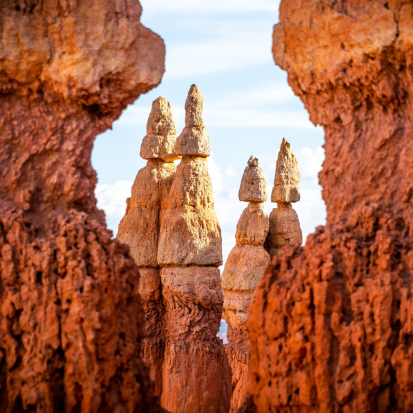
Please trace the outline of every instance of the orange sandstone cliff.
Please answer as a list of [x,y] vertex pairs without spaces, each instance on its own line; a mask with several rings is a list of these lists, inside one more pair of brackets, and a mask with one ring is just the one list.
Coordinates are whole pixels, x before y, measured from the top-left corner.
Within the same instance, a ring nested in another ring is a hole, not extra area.
[[249,315],[251,388],[250,412],[407,412],[413,410],[413,313],[412,282],[413,260],[412,246],[413,236],[412,201],[413,191],[413,127],[411,114],[413,110],[413,4],[409,1],[282,1],[280,7],[280,23],[274,27],[273,50],[276,63],[288,72],[289,84],[305,104],[313,123],[323,125],[325,132],[325,160],[320,177],[327,209],[327,224],[308,237],[305,247],[286,247],[268,270],[259,285]]
[[9,0],[0,4],[0,294],[0,412],[123,412],[160,411],[148,378],[148,372],[139,356],[144,317],[138,293],[139,274],[126,246],[111,238],[111,232],[107,230],[103,212],[97,209],[94,190],[97,179],[90,160],[94,137],[109,128],[125,107],[140,95],[158,85],[164,71],[164,45],[162,39],[139,23],[141,8],[137,0],[115,1],[111,0],[62,2],[57,0],[25,1]]

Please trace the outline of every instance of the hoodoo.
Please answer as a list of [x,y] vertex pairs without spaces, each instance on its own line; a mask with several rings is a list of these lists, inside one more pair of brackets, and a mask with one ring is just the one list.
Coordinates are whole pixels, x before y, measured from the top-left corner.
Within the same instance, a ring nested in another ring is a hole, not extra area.
[[302,233],[299,220],[296,212],[292,207],[291,203],[298,202],[300,199],[299,185],[300,175],[298,167],[298,162],[290,147],[290,143],[283,138],[277,160],[274,184],[271,196],[271,201],[277,204],[277,208],[272,210],[269,220],[270,226],[266,246],[271,257],[278,254],[281,248],[286,245],[293,246],[302,244]]
[[236,245],[229,254],[222,277],[222,287],[224,291],[224,308],[223,317],[228,324],[228,343],[225,347],[232,372],[232,389],[231,412],[236,412],[245,400],[248,384],[249,336],[247,328],[247,317],[252,298],[258,282],[262,277],[270,262],[270,257],[263,247],[269,228],[269,220],[267,215],[264,211],[264,203],[268,198],[265,178],[257,158],[251,157],[243,175],[239,192],[239,201],[248,202],[248,206],[243,212],[237,225],[236,236]]
[[179,159],[174,153],[175,144],[177,133],[170,105],[164,97],[159,97],[153,102],[151,112],[147,124],[147,134],[142,141],[141,150],[141,157],[147,160],[147,165],[138,172],[131,193],[131,197],[127,199],[127,207],[125,215],[120,223],[117,238],[121,242],[129,245],[131,254],[139,268],[140,278],[139,290],[143,302],[145,314],[145,335],[142,345],[142,356],[150,367],[151,378],[156,384],[156,395],[160,397],[162,390],[162,367],[164,347],[163,315],[164,311],[161,294],[161,282],[159,265],[157,261],[161,205],[167,201],[176,171],[176,167],[172,160]]
[[137,0],[113,1],[0,1],[0,309],[0,412],[93,413],[106,411],[131,413],[161,411],[154,396],[145,365],[139,355],[144,322],[143,311],[138,292],[139,274],[127,248],[118,241],[111,239],[112,233],[106,228],[104,213],[97,208],[94,193],[97,178],[91,164],[91,154],[95,137],[107,130],[129,104],[160,83],[164,69],[165,48],[162,39],[140,23],[141,7]]
[[[202,118],[203,96],[196,85],[192,85],[185,105],[186,111],[185,128],[178,138],[169,105],[165,99],[159,98],[154,102],[148,123],[147,134],[142,143],[141,156],[149,159],[148,165],[139,172],[132,189],[132,197],[128,202],[127,211],[119,227],[119,238],[129,245],[141,273],[140,291],[143,299],[147,324],[143,348],[143,355],[151,370],[151,377],[156,383],[156,394],[160,395],[162,406],[172,413],[189,412],[228,413],[230,400],[230,371],[222,342],[217,336],[221,319],[223,296],[218,266],[222,263],[221,233],[214,207],[212,184],[208,174],[209,138]],[[177,168],[171,160],[183,157]]]
[[413,85],[412,78],[413,56],[413,3],[409,1],[356,1],[322,2],[315,0],[300,2],[282,0],[280,8],[280,23],[274,26],[273,51],[276,63],[288,73],[289,84],[304,103],[314,124],[323,125],[325,132],[325,160],[319,176],[327,209],[327,224],[308,237],[305,247],[284,247],[259,284],[249,313],[251,386],[252,404],[250,412],[413,412],[413,277],[413,138]]
[[164,355],[162,405],[171,413],[190,412],[225,412],[229,411],[230,393],[230,371],[226,359],[222,341],[217,337],[222,313],[223,295],[218,267],[222,262],[221,232],[214,206],[212,184],[208,174],[209,138],[202,117],[203,97],[197,85],[191,85],[185,105],[186,113],[184,130],[176,140],[175,155],[182,156],[167,201],[162,205],[158,254],[158,261],[161,266],[162,293],[165,305],[164,321],[167,334]]

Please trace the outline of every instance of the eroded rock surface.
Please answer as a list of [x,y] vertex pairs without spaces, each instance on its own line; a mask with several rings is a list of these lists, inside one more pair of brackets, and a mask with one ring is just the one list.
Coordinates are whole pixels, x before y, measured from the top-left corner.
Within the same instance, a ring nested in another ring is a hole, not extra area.
[[145,333],[142,343],[141,354],[150,369],[150,377],[155,383],[155,395],[160,397],[163,389],[162,374],[165,346],[165,330],[163,325],[164,321],[165,307],[161,292],[161,277],[158,259],[158,251],[161,208],[165,207],[176,173],[176,167],[173,160],[180,158],[173,153],[177,136],[175,124],[169,102],[164,97],[159,97],[153,102],[147,125],[147,133],[141,144],[141,156],[147,160],[147,165],[138,172],[131,190],[131,198],[128,198],[126,212],[119,225],[117,239],[129,246],[131,255],[138,266],[140,274],[140,280],[139,291],[142,298],[145,316]]
[[[202,118],[203,97],[198,87],[192,84],[186,104],[186,125],[183,133],[176,140],[174,156],[184,156],[176,169],[174,164],[158,159],[157,144],[172,136],[169,132],[175,128],[166,99],[158,98],[152,109],[152,113],[162,103],[169,121],[163,120],[161,124],[170,126],[163,133],[157,132],[160,139],[144,140],[145,152],[154,158],[138,173],[127,208],[125,216],[120,224],[118,237],[130,245],[132,254],[140,268],[142,279],[140,286],[145,310],[146,329],[141,353],[150,367],[151,377],[156,383],[156,394],[161,397],[162,406],[174,413],[188,412],[225,413],[229,411],[230,395],[230,370],[222,342],[217,336],[221,318],[223,302],[220,274],[218,268],[222,261],[221,233],[214,206],[212,185],[208,172],[209,139]],[[151,132],[149,128],[155,116],[151,113],[148,123],[148,137]],[[171,137],[166,140],[171,143]],[[187,144],[183,141],[188,138]]]
[[158,36],[140,24],[141,7],[137,1],[62,2],[12,1],[0,3],[0,174],[1,178],[0,193],[0,412],[92,412],[115,411],[123,412],[160,411],[148,378],[148,372],[139,355],[140,343],[144,323],[142,307],[138,293],[139,274],[126,246],[111,238],[111,232],[106,229],[103,212],[97,209],[94,194],[96,178],[90,159],[95,136],[109,128],[125,107],[140,95],[159,84],[164,70],[164,43]]
[[263,247],[269,228],[269,219],[265,212],[263,203],[268,199],[265,177],[257,158],[251,157],[242,177],[239,193],[239,200],[249,202],[247,207],[243,212],[237,225],[236,238],[236,245],[231,251],[226,262],[222,278],[222,287],[224,291],[224,308],[223,317],[228,324],[228,343],[225,347],[232,374],[232,389],[231,412],[236,412],[240,406],[244,403],[248,387],[249,334],[247,328],[247,318],[253,295],[259,281],[270,263],[270,257],[268,253]]
[[314,123],[323,125],[325,130],[325,160],[320,177],[327,209],[327,225],[309,236],[304,248],[284,248],[259,284],[249,315],[249,326],[251,337],[251,397],[249,409],[261,412],[333,412],[407,412],[413,410],[413,392],[411,370],[412,348],[412,222],[411,207],[413,169],[412,80],[413,49],[412,24],[413,6],[411,2],[347,1],[332,3],[312,1],[298,3],[283,0],[280,9],[280,23],[274,27],[273,53],[276,63],[288,72],[289,83],[304,103]]
[[277,160],[274,184],[271,196],[271,201],[277,203],[277,207],[271,211],[269,219],[270,225],[267,239],[265,243],[265,248],[269,253],[271,258],[280,253],[282,247],[287,246],[301,246],[302,242],[302,233],[298,216],[296,212],[292,207],[291,203],[298,202],[300,198],[299,186],[300,174],[298,166],[298,162],[290,147],[290,143],[284,138],[283,138]]

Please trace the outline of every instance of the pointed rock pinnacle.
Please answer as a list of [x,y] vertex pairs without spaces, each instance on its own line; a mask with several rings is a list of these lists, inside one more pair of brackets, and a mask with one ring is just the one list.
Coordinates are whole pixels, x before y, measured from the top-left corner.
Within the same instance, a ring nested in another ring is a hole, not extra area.
[[284,138],[283,138],[276,165],[276,171],[273,190],[271,196],[271,202],[286,203],[298,202],[300,199],[299,185],[300,175],[298,167],[298,162],[290,147],[290,143]]
[[162,159],[169,162],[180,158],[174,152],[175,145],[177,137],[177,132],[171,109],[170,103],[164,97],[159,97],[152,103],[152,107],[147,124],[147,133],[142,142],[140,156],[145,159]]
[[175,153],[180,156],[202,156],[206,157],[210,155],[209,138],[205,125],[202,118],[203,104],[204,99],[197,85],[193,84],[190,89],[188,95],[185,105],[185,109],[186,113],[185,118],[185,128],[179,136],[176,142]]
[[267,201],[268,197],[267,190],[267,186],[264,174],[262,169],[258,166],[259,162],[257,158],[251,156],[248,161],[248,165],[245,170],[242,178],[239,193],[239,200],[247,202],[263,202]]

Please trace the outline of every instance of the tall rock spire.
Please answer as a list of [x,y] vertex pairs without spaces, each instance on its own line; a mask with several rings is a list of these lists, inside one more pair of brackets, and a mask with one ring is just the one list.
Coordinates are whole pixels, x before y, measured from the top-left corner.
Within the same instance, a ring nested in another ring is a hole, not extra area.
[[181,156],[202,156],[206,157],[210,155],[209,137],[202,116],[204,98],[197,85],[193,84],[190,89],[188,95],[185,105],[185,128],[179,136],[176,142],[175,153]]
[[143,140],[141,148],[141,156],[147,160],[147,165],[139,171],[133,184],[131,197],[127,199],[127,207],[125,215],[120,223],[117,238],[122,242],[129,245],[130,253],[138,266],[140,274],[139,290],[145,310],[145,336],[142,343],[142,356],[150,367],[150,375],[156,386],[156,395],[160,397],[162,390],[162,365],[164,346],[163,318],[164,308],[161,293],[160,269],[157,259],[161,206],[167,199],[176,171],[176,165],[171,161],[178,158],[173,151],[177,135],[176,129],[169,102],[164,97],[158,97],[153,103],[147,126],[147,134]]
[[218,266],[222,264],[222,247],[221,232],[214,206],[212,183],[208,173],[207,157],[210,153],[209,146],[209,137],[202,119],[203,97],[197,85],[192,85],[188,94],[185,106],[186,111],[185,128],[176,141],[175,154],[183,157],[177,169],[177,173],[168,198],[162,211],[158,255],[158,262],[162,265],[205,265]]
[[245,400],[248,384],[249,334],[247,328],[247,317],[252,298],[258,282],[262,277],[266,268],[270,263],[270,257],[263,247],[269,230],[269,220],[267,215],[264,211],[263,204],[268,198],[265,178],[257,158],[251,157],[243,175],[239,192],[240,201],[248,202],[248,206],[243,212],[237,225],[236,236],[236,245],[229,254],[222,277],[222,286],[224,290],[224,309],[223,316],[228,324],[228,343],[225,347],[232,372],[232,387],[231,412],[236,412]]
[[279,250],[285,245],[302,245],[302,233],[298,217],[296,212],[292,207],[291,203],[298,202],[300,199],[299,185],[300,175],[298,167],[298,162],[290,147],[290,143],[283,138],[277,160],[274,184],[271,196],[271,201],[277,203],[277,208],[272,210],[270,217],[270,227],[266,244],[266,247],[271,257],[278,254]]
[[299,186],[300,174],[298,167],[298,162],[290,147],[290,143],[284,138],[283,138],[277,160],[275,177],[274,181],[274,185],[271,196],[271,201],[275,203],[291,203],[298,202],[300,198]]
[[220,324],[223,305],[223,295],[218,267],[222,262],[221,232],[214,206],[212,184],[208,174],[209,137],[202,119],[203,97],[197,85],[192,85],[185,106],[186,111],[185,128],[176,141],[175,154],[183,157],[178,166],[174,180],[167,199],[162,203],[159,240],[157,260],[161,268],[162,295],[165,305],[164,323],[165,339],[165,351],[163,355],[163,369],[161,402],[163,407],[172,413],[189,412],[228,412],[230,400],[230,371],[222,342],[217,336]]

